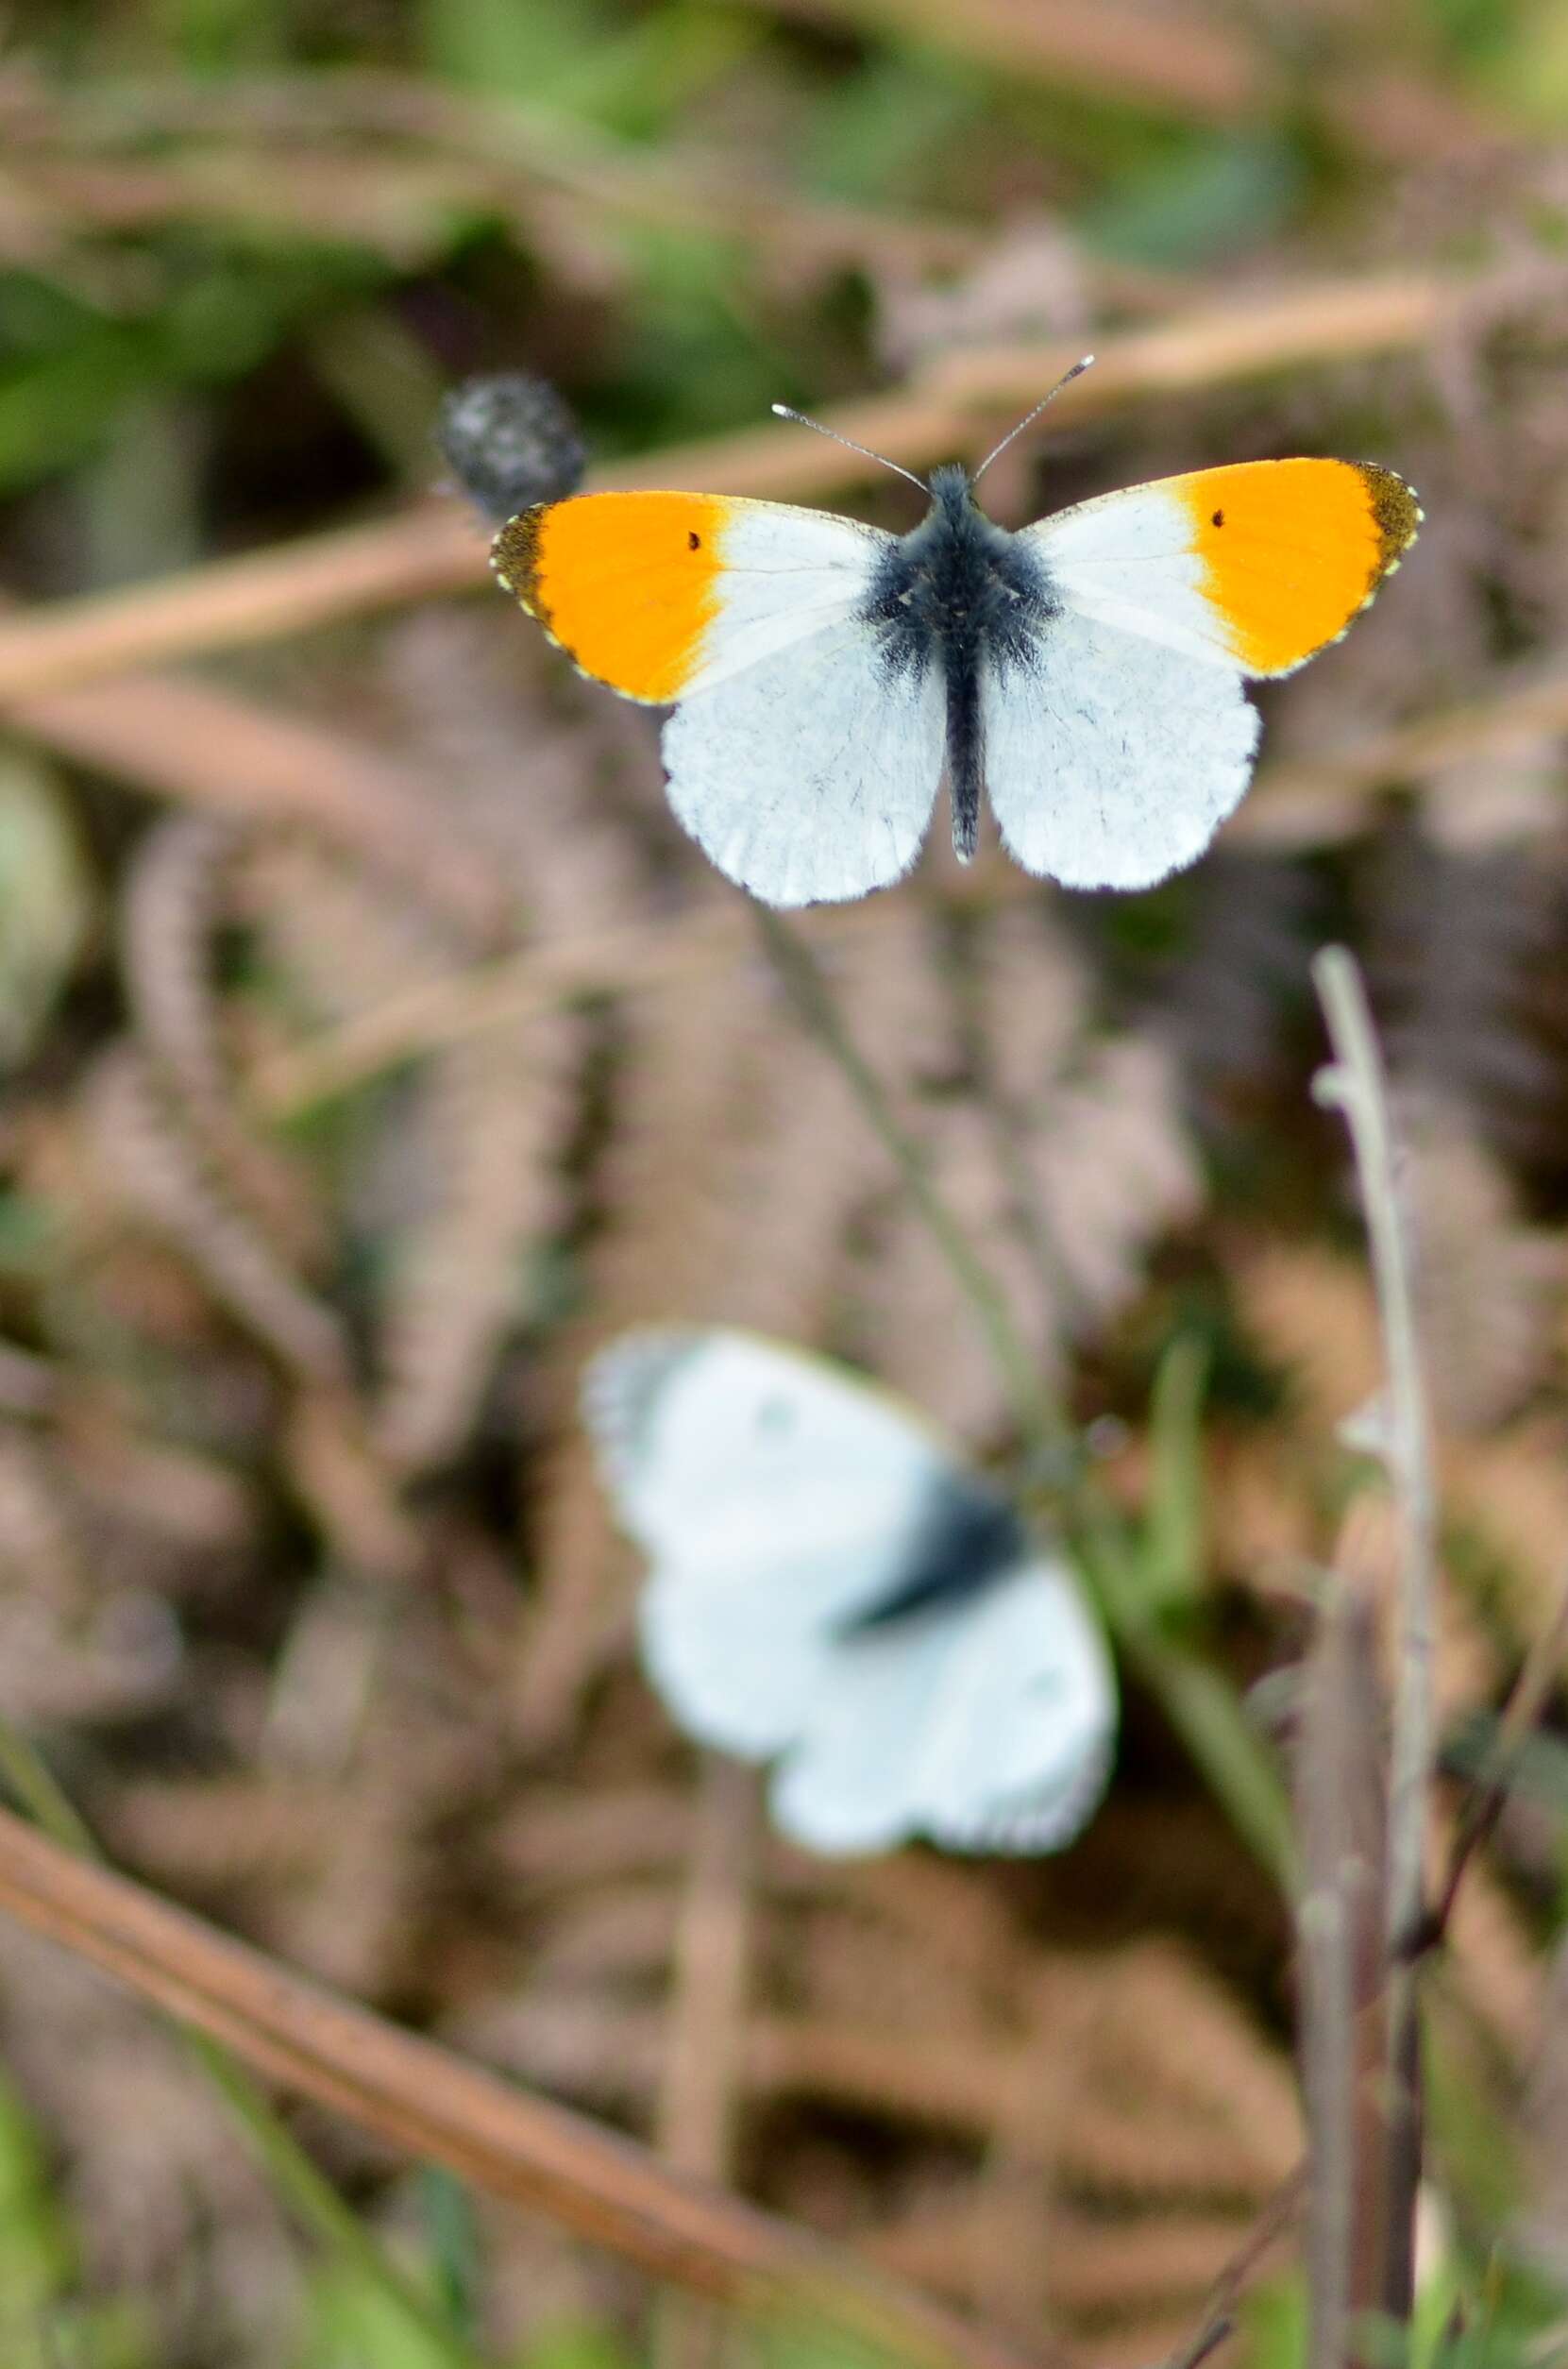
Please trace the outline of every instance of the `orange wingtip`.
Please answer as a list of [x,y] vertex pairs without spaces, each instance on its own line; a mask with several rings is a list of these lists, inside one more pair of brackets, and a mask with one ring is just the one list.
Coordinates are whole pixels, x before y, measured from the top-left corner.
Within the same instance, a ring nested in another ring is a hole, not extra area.
[[1232,648],[1248,672],[1261,676],[1288,672],[1344,632],[1414,539],[1423,515],[1413,490],[1395,473],[1371,465],[1315,459],[1289,459],[1239,465],[1195,473],[1177,482],[1192,520],[1193,547],[1203,564],[1205,595],[1223,620]]
[[584,673],[634,699],[657,704],[676,701],[696,671],[708,630],[717,615],[722,529],[732,505],[721,498],[678,493],[629,492],[588,495],[526,510],[504,526],[493,546],[492,564],[499,578]]

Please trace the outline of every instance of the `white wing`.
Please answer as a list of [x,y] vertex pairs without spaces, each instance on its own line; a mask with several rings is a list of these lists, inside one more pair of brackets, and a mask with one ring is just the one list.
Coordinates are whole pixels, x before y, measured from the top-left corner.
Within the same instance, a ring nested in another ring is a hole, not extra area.
[[960,1486],[991,1502],[938,1438],[888,1396],[814,1357],[735,1328],[670,1328],[632,1331],[594,1360],[584,1384],[584,1408],[629,1531],[656,1557],[719,1578],[743,1562],[794,1566],[824,1553],[869,1558],[877,1565],[824,1599],[820,1616],[829,1622],[851,1619],[885,1597],[923,1521],[933,1494]]
[[1070,1842],[1089,1816],[1106,1781],[1115,1717],[1115,1683],[1102,1638],[1065,1567],[1036,1559],[1020,1564],[975,1596],[957,1597],[839,1640],[816,1678],[801,1734],[775,1777],[771,1799],[777,1823],[794,1839],[823,1853],[851,1854],[886,1850],[919,1834],[953,1850],[1046,1852]]
[[1073,506],[1020,531],[1020,538],[1044,566],[1054,594],[1071,609],[1100,623],[1138,635],[1227,672],[1240,671],[1223,613],[1210,596],[1205,561],[1195,543],[1190,504],[1182,498],[1187,487],[1199,482],[1197,477],[1154,482],[1120,490]]
[[784,907],[852,899],[899,877],[915,861],[929,823],[944,761],[946,692],[938,668],[899,671],[887,666],[875,630],[851,612],[787,649],[684,697],[664,729],[662,747],[672,810],[719,870],[767,904]]
[[[1103,1645],[1065,1575],[1032,1560],[999,1568],[1016,1535],[1004,1504],[895,1402],[811,1358],[741,1332],[694,1330],[632,1334],[601,1356],[589,1373],[584,1404],[626,1526],[654,1558],[638,1616],[648,1673],[680,1723],[700,1741],[755,1759],[790,1753],[773,1792],[784,1829],[826,1851],[881,1849],[918,1830],[960,1848],[1052,1849],[1076,1830],[1102,1785],[1115,1699]],[[868,1616],[933,1586],[931,1602],[867,1623]],[[982,1577],[962,1585],[970,1545]]]
[[639,1632],[648,1673],[681,1724],[700,1741],[750,1757],[769,1756],[796,1735],[839,1631],[885,1600],[919,1565],[921,1541],[938,1534],[942,1509],[990,1513],[998,1502],[897,1404],[812,1358],[736,1330],[633,1332],[594,1361],[583,1401],[626,1527],[653,1558],[639,1605]]
[[1023,867],[1071,888],[1134,889],[1151,885],[1196,859],[1241,798],[1250,780],[1259,724],[1237,668],[1196,658],[1065,605],[1042,626],[1027,656],[984,664],[981,689],[986,776],[989,797],[1006,845]]
[[836,1650],[836,1633],[888,1599],[920,1567],[921,1540],[942,1540],[969,1508],[989,1514],[996,1502],[925,1430],[889,1399],[811,1358],[735,1330],[631,1333],[594,1362],[585,1387],[585,1408],[628,1530],[655,1557],[636,1614],[646,1671],[683,1728],[700,1741],[760,1761],[795,1739]]
[[721,519],[716,541],[721,565],[709,588],[709,616],[677,696],[682,700],[714,689],[735,676],[840,625],[865,601],[893,536],[858,520],[802,507],[758,500],[730,499],[710,505]]

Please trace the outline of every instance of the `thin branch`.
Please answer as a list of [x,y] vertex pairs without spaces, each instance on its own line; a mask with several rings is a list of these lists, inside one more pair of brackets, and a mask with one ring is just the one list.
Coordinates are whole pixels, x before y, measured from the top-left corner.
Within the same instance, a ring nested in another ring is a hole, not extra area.
[[261,822],[303,822],[367,867],[416,888],[422,898],[482,945],[499,940],[507,917],[507,896],[492,867],[449,827],[439,781],[343,732],[278,710],[213,685],[170,676],[135,674],[24,700],[11,712],[9,723],[62,754],[164,798]]
[[1273,57],[1264,40],[1206,9],[1126,5],[1126,0],[971,0],[960,10],[940,0],[749,0],[768,12],[833,21],[934,44],[1009,75],[1101,100],[1204,123],[1253,123],[1300,104],[1307,71],[1314,109],[1338,135],[1376,155],[1410,161],[1444,158],[1457,147],[1488,146],[1521,137],[1521,127],[1487,111],[1461,92],[1408,70],[1374,76],[1359,55],[1341,62],[1313,55],[1301,64]]
[[[350,1020],[263,1059],[250,1073],[247,1096],[260,1115],[276,1120],[296,1116],[417,1057],[492,1028],[543,1017],[576,998],[604,994],[628,987],[659,989],[733,963],[745,948],[748,922],[740,904],[729,901],[709,910],[685,910],[676,919],[627,924],[560,940],[404,988]],[[846,915],[876,908],[844,907]]]
[[1385,1458],[1401,1515],[1402,1543],[1396,1681],[1390,1768],[1387,1922],[1391,1955],[1397,1956],[1422,1921],[1426,1829],[1435,1757],[1434,1636],[1438,1542],[1431,1424],[1421,1360],[1413,1267],[1399,1194],[1398,1159],[1382,1063],[1358,968],[1346,950],[1330,946],[1314,958],[1313,974],[1336,1058],[1313,1082],[1316,1100],[1341,1112],[1350,1132],[1366,1223],[1388,1370]]
[[1258,2264],[1298,2218],[1307,2191],[1307,2166],[1304,2160],[1284,2179],[1266,2201],[1242,2242],[1214,2280],[1194,2334],[1162,2362],[1159,2369],[1198,2369],[1233,2329],[1235,2310]]
[[1400,1203],[1394,1135],[1382,1064],[1359,971],[1346,950],[1330,947],[1314,958],[1313,974],[1336,1058],[1313,1082],[1318,1100],[1341,1111],[1349,1128],[1366,1223],[1388,1372],[1386,1403],[1380,1418],[1381,1450],[1400,1516],[1401,1552],[1395,1647],[1396,1667],[1389,1757],[1384,1954],[1388,1988],[1383,2069],[1388,2133],[1381,2194],[1386,2250],[1382,2288],[1384,2308],[1402,2319],[1409,2310],[1413,2279],[1414,2218],[1422,2153],[1416,1971],[1410,1952],[1424,1926],[1425,1852],[1435,1763],[1435,1604],[1438,1565],[1437,1507],[1430,1419],[1421,1360],[1412,1257]]
[[537,227],[541,191],[553,191],[594,213],[705,228],[719,218],[749,242],[778,249],[797,271],[801,259],[894,259],[955,269],[975,252],[985,234],[976,224],[821,198],[768,178],[752,158],[627,141],[568,115],[371,68],[337,67],[329,77],[305,74],[225,80],[222,104],[188,82],[146,76],[82,91],[11,68],[0,92],[0,121],[15,182],[53,213],[120,232],[191,219],[316,228],[329,207],[355,238],[408,265],[411,207],[443,227],[452,209],[484,208],[530,234]]
[[[657,214],[678,201],[707,223],[733,193],[749,236],[769,228],[776,207],[801,247],[864,211],[763,185],[716,156],[649,157],[632,144],[531,107],[447,92],[382,68],[336,66],[330,77],[281,74],[226,81],[222,111],[199,88],[143,76],[63,93],[19,62],[0,85],[0,120],[9,149],[26,162],[65,127],[91,155],[128,146],[142,167],[148,133],[234,141],[285,135],[290,161],[304,140],[417,140],[464,164],[500,167],[522,197],[531,181],[547,179],[593,204]],[[1445,160],[1456,144],[1520,140],[1529,126],[1480,108],[1473,94],[1405,64],[1383,72],[1360,51],[1343,59],[1295,47],[1283,60],[1261,27],[1229,29],[1208,10],[1127,7],[1124,0],[989,0],[958,13],[933,0],[749,0],[768,14],[844,21],[943,45],[1087,96],[1218,123],[1281,113],[1299,99],[1302,71],[1313,73],[1312,99],[1337,133],[1375,155],[1400,160]],[[885,252],[888,218],[869,211],[859,246]],[[910,234],[923,233],[941,256],[957,228],[917,219]]]
[[[0,626],[0,699],[8,704],[100,675],[316,629],[329,621],[476,585],[485,578],[485,540],[464,506],[427,501],[377,525],[338,530],[125,590],[59,601]],[[1055,424],[1064,430],[1154,397],[1421,346],[1458,319],[1474,284],[1436,275],[1409,274],[1315,284],[1100,339],[1096,368],[1063,392]],[[915,466],[976,448],[1012,409],[1023,407],[1080,355],[1080,338],[953,351],[901,390],[830,410],[825,425]],[[668,449],[595,472],[593,488],[669,485],[789,498],[860,483],[868,464],[838,446],[764,427]]]
[[447,2166],[476,2186],[613,2250],[656,2276],[751,2310],[827,2320],[861,2343],[915,2361],[981,2369],[1028,2369],[1032,2356],[877,2274],[790,2223],[668,2170],[645,2149],[369,2013],[113,1872],[84,1863],[11,1814],[0,1809],[0,1909],[65,1947],[281,2083],[303,2092],[406,2152]]
[[[182,2033],[195,2064],[221,2097],[266,2173],[306,2233],[347,2263],[387,2298],[454,2369],[476,2369],[475,2355],[384,2253],[355,2212],[340,2197],[243,2069],[220,2044],[197,2029]],[[102,1854],[94,1836],[27,1738],[8,1720],[0,1719],[0,1775],[51,1843],[80,1860],[101,1865]]]
[[1531,666],[1502,674],[1485,696],[1364,736],[1342,749],[1311,758],[1280,760],[1262,769],[1257,781],[1268,796],[1250,799],[1227,832],[1229,838],[1275,849],[1320,846],[1340,840],[1366,825],[1364,793],[1383,786],[1420,783],[1434,772],[1474,758],[1526,753],[1568,728],[1568,672]]

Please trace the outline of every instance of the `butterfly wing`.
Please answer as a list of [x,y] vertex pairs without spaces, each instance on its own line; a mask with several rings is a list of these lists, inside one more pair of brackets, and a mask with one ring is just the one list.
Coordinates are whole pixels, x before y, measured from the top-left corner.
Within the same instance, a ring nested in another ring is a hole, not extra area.
[[937,672],[890,669],[865,608],[890,536],[859,522],[788,505],[677,493],[613,493],[580,497],[521,513],[496,538],[496,572],[583,672],[639,701],[678,704],[662,740],[671,804],[680,821],[725,874],[774,905],[854,898],[899,876],[914,861],[930,819],[943,762],[945,699]]
[[920,1425],[890,1400],[814,1360],[741,1332],[720,1330],[632,1333],[599,1357],[589,1371],[583,1405],[624,1524],[652,1559],[638,1615],[648,1671],[680,1723],[700,1740],[755,1758],[772,1754],[797,1736],[842,1631],[880,1606],[921,1569],[921,1542],[950,1526],[955,1510],[989,1511],[995,1501]]
[[1409,488],[1390,471],[1335,461],[1286,460],[1193,473],[1104,497],[1041,522],[1020,537],[1041,565],[1056,611],[1029,645],[985,663],[980,688],[987,786],[1004,839],[1025,868],[1077,888],[1138,888],[1194,860],[1241,798],[1250,778],[1259,722],[1242,692],[1243,678],[1288,673],[1342,633],[1412,540],[1422,514]]
[[1273,677],[1290,672],[1342,634],[1414,539],[1423,515],[1411,487],[1386,468],[1328,459],[1288,459],[1243,464],[1166,479],[1091,500],[1038,523],[1023,538],[1045,567],[1055,595],[1079,615],[1248,677]]
[[664,729],[663,750],[672,810],[719,870],[766,903],[782,908],[853,899],[900,877],[915,861],[929,824],[944,762],[946,694],[938,669],[890,669],[872,627],[853,613],[814,637],[682,702]]
[[1048,1852],[1069,1843],[1089,1816],[1106,1782],[1116,1711],[1115,1683],[1104,1643],[1065,1565],[1030,1557],[993,1580],[978,1597],[956,1598],[841,1639],[818,1681],[802,1734],[774,1777],[771,1806],[781,1829],[806,1847],[837,1856],[886,1850],[919,1835],[948,1849],[969,1852]]
[[491,561],[499,579],[584,673],[634,700],[664,705],[713,685],[840,620],[863,597],[889,536],[860,522],[801,507],[697,494],[631,491],[586,495],[529,508],[508,522],[496,538]]
[[1024,869],[1078,888],[1139,889],[1195,859],[1239,801],[1249,782],[1260,721],[1238,672],[1205,663],[1063,607],[1031,642],[982,659],[980,700],[986,787],[1005,843]]

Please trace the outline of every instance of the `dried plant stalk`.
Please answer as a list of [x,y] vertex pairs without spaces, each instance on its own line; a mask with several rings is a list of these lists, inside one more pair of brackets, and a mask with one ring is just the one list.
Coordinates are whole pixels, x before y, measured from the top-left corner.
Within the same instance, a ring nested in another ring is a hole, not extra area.
[[1350,2354],[1353,2318],[1383,2303],[1389,2199],[1386,2191],[1388,2135],[1383,2117],[1386,1953],[1382,1916],[1386,1873],[1382,1708],[1374,1669],[1369,1607],[1335,1576],[1320,1613],[1306,1672],[1297,1777],[1304,1879],[1296,1915],[1302,1971],[1301,2052],[1310,2145],[1307,2256],[1311,2369],[1340,2369]]
[[870,2273],[790,2224],[676,2175],[640,2149],[349,2005],[118,1876],[76,1859],[9,1813],[0,1810],[0,1907],[223,2044],[261,2071],[498,2196],[540,2212],[668,2280],[752,2310],[819,2317],[909,2360],[986,2369],[1023,2369],[1029,2356]]

